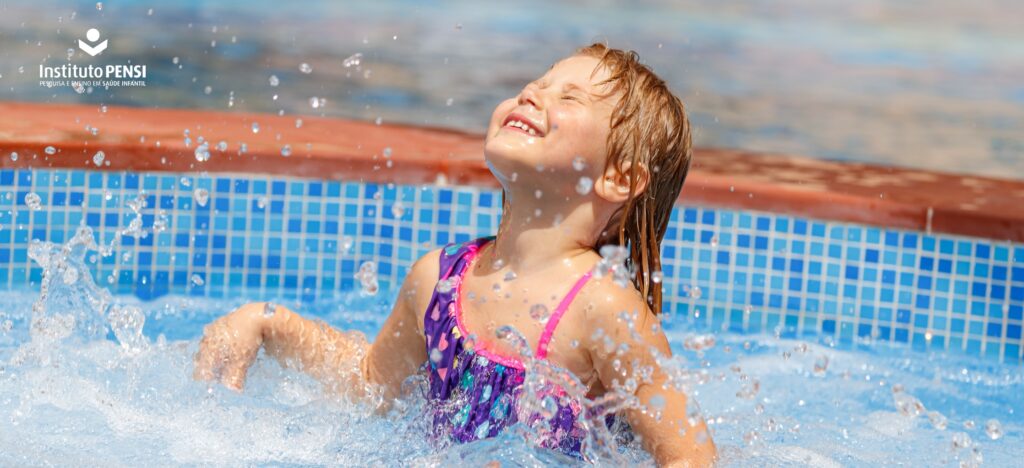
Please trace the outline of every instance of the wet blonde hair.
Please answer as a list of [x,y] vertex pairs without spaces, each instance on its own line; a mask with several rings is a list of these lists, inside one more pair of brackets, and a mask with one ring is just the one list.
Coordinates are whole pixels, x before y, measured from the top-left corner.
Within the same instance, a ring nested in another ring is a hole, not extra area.
[[[610,48],[598,42],[577,50],[575,55],[597,58],[612,76],[597,85],[611,84],[609,95],[620,94],[620,99],[613,109],[607,146],[608,152],[604,170],[614,167],[621,172],[624,162],[629,162],[630,197],[611,217],[594,248],[598,250],[605,245],[620,245],[628,248],[627,266],[633,275],[633,283],[644,296],[653,313],[660,314],[662,306],[662,282],[652,280],[652,273],[661,271],[660,244],[665,234],[673,206],[679,195],[691,162],[691,128],[682,102],[650,68],[640,63],[637,52]],[[649,177],[647,186],[642,193],[636,193],[636,184],[642,168],[646,168]]]

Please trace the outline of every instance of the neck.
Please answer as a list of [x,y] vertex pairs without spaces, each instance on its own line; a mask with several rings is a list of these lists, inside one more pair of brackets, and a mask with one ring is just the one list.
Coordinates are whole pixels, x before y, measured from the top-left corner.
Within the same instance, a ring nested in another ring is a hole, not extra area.
[[518,275],[531,274],[556,265],[563,265],[578,271],[579,265],[593,249],[597,236],[595,229],[597,215],[590,203],[567,206],[548,202],[542,203],[532,194],[518,195],[521,199],[507,191],[508,209],[503,212],[502,219],[494,242],[481,252],[481,263],[486,270],[492,270],[494,266],[505,266]]

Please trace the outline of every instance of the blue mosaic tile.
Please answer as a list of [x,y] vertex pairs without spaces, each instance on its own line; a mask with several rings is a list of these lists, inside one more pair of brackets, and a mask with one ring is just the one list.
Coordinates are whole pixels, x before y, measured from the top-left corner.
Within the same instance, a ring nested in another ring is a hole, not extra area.
[[[471,187],[405,186],[246,175],[213,175],[89,171],[0,169],[0,184],[8,195],[0,198],[0,283],[10,287],[39,279],[40,269],[26,257],[31,239],[64,242],[81,222],[93,228],[97,238],[107,243],[133,216],[124,204],[144,191],[148,203],[141,220],[147,228],[161,218],[167,230],[138,240],[122,235],[123,248],[131,252],[133,261],[124,266],[111,256],[90,264],[99,279],[114,275],[113,292],[152,299],[169,293],[213,297],[245,293],[249,297],[280,296],[308,301],[357,287],[353,275],[363,262],[376,261],[382,288],[398,286],[414,260],[437,246],[494,233],[501,211],[501,191]],[[662,250],[666,312],[687,316],[689,324],[750,333],[778,331],[783,336],[828,335],[843,343],[862,337],[907,344],[917,349],[957,351],[1022,363],[1024,315],[1024,246],[959,236],[936,235],[750,211],[679,205],[673,212]],[[32,191],[43,200],[42,210],[32,211],[23,200]],[[198,204],[194,190],[207,189],[210,199]]]

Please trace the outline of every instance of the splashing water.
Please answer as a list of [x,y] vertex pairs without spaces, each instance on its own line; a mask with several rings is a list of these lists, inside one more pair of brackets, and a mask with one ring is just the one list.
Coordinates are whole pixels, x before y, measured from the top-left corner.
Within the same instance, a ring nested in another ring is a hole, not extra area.
[[633,274],[625,264],[626,259],[630,257],[628,249],[622,246],[609,244],[601,247],[599,251],[602,258],[594,267],[594,276],[600,278],[611,273],[614,282],[621,287],[625,287],[629,285]]
[[[83,226],[64,245],[34,241],[29,255],[43,270],[38,292],[0,291],[4,307],[0,325],[0,465],[57,464],[73,459],[99,465],[150,464],[347,464],[439,466],[443,464],[574,465],[580,462],[534,446],[544,432],[543,421],[524,421],[493,439],[439,448],[429,442],[422,374],[408,379],[391,413],[375,417],[367,407],[334,398],[313,380],[261,356],[250,371],[244,394],[191,380],[192,358],[204,324],[248,301],[235,295],[230,301],[171,295],[150,302],[112,295],[92,280],[90,254],[117,257],[121,235],[141,237],[154,232],[141,224],[145,197],[128,202],[135,217],[108,245],[98,245],[90,228]],[[806,464],[821,466],[902,464],[915,466],[988,464],[1011,467],[1024,456],[1024,423],[1017,411],[1024,406],[1024,376],[1016,366],[881,347],[854,352],[815,342],[794,341],[767,336],[694,334],[687,326],[666,331],[676,357],[658,359],[675,384],[685,386],[693,401],[699,401],[725,466],[767,466]],[[546,360],[534,359],[529,341],[512,328],[500,328],[496,337],[518,352],[528,370],[521,405],[525,414],[549,414],[556,403],[549,390],[555,383],[584,405],[580,423],[588,429],[586,458],[600,466],[652,466],[652,460],[618,428],[606,428],[603,415],[639,404],[628,395],[611,393],[597,400],[586,400],[586,387],[571,373]],[[374,334],[388,314],[395,293],[364,296],[358,292],[289,307],[342,329]],[[376,265],[367,261],[359,271],[376,274]],[[658,412],[666,402],[654,400],[648,409]],[[829,372],[815,371],[825,361]],[[947,424],[965,429],[948,432]]]

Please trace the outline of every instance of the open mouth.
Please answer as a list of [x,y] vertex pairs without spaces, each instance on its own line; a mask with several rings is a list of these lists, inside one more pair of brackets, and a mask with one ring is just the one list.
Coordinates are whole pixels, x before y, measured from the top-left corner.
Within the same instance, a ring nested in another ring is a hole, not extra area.
[[511,113],[506,118],[503,123],[502,128],[522,132],[531,136],[542,137],[546,135],[539,125],[519,114]]

